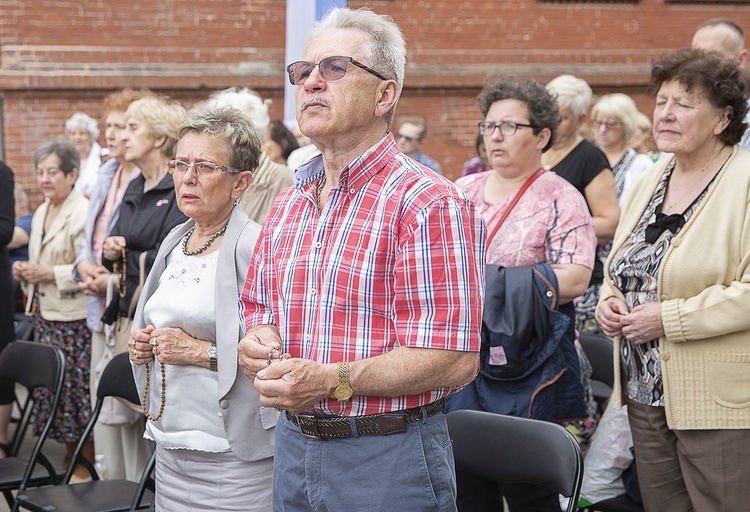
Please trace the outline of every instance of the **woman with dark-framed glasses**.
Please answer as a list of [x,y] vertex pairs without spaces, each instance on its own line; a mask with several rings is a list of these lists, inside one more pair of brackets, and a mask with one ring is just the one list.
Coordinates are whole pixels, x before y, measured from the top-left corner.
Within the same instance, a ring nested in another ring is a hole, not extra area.
[[233,107],[206,105],[190,111],[179,128],[175,159],[168,162],[179,209],[190,219],[172,231],[162,243],[138,304],[130,343],[136,381],[147,418],[146,437],[157,443],[156,486],[156,506],[159,511],[212,510],[253,512],[271,510],[275,424],[279,413],[260,405],[258,394],[237,365],[237,345],[243,332],[236,305],[260,228],[237,204],[250,183],[260,158],[260,141],[249,119]]
[[[542,153],[551,147],[560,118],[556,101],[539,82],[510,79],[487,81],[477,100],[485,120],[479,124],[491,170],[457,179],[456,183],[477,206],[487,226],[487,287],[483,317],[480,375],[462,390],[446,398],[446,410],[472,409],[555,422],[586,418],[586,408],[578,358],[574,343],[574,309],[571,300],[583,293],[590,278],[597,238],[583,196],[563,178],[544,169],[541,162]],[[558,496],[544,487],[527,484],[502,485],[457,470],[459,512],[501,510],[503,495],[512,512],[559,509]],[[553,316],[558,324],[530,344],[528,337],[537,322],[546,325]],[[531,315],[513,315],[514,308],[500,305],[500,286],[523,311],[533,311]],[[541,297],[545,305],[539,310],[531,305]],[[514,329],[495,330],[499,323]],[[504,279],[498,277],[501,266]]]

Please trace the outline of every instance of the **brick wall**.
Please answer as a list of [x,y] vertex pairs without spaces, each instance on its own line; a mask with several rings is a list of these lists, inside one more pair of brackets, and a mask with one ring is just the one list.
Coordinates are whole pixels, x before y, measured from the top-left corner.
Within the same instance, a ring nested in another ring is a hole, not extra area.
[[[0,94],[2,98],[2,150],[7,163],[16,170],[20,182],[34,189],[30,160],[34,149],[43,141],[62,133],[65,119],[78,109],[98,117],[101,99],[111,91],[125,86],[149,87],[184,102],[187,106],[206,97],[210,91],[234,85],[248,86],[273,99],[272,117],[283,116],[285,2],[281,0],[87,0],[6,0],[0,3]],[[450,178],[458,177],[463,161],[473,156],[474,129],[479,116],[474,101],[487,74],[514,74],[546,81],[562,73],[572,73],[588,80],[597,94],[620,92],[631,94],[644,112],[649,112],[653,104],[643,91],[651,60],[666,51],[688,45],[696,24],[713,16],[729,16],[750,32],[750,8],[740,5],[730,6],[705,2],[670,3],[665,0],[589,2],[522,0],[506,1],[350,0],[350,7],[370,6],[374,11],[391,15],[403,29],[409,51],[406,84],[397,115],[423,115],[430,126],[424,151],[439,161]]]

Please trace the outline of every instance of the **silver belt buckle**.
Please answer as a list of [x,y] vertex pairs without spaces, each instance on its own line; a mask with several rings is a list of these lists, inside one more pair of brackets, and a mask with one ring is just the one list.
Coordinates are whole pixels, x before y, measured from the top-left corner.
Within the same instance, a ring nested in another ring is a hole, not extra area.
[[302,436],[307,438],[321,440],[323,439],[319,433],[317,419],[315,416],[307,414],[297,414],[298,427]]

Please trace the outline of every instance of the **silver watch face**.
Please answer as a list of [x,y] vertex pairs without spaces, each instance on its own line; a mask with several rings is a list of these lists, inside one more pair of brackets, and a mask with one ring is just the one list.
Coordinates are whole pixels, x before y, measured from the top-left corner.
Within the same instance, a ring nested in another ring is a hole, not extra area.
[[207,351],[208,356],[213,358],[217,357],[217,347],[214,345],[210,345],[212,346],[208,348]]

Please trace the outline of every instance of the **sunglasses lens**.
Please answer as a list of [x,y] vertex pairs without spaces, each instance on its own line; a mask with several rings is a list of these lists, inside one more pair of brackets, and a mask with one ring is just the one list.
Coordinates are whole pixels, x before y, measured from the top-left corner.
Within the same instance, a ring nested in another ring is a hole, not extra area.
[[290,82],[295,85],[305,82],[304,81],[310,74],[313,68],[313,64],[308,62],[302,61],[293,63],[288,69]]
[[345,75],[348,63],[347,60],[340,57],[331,57],[321,60],[319,64],[320,71],[324,79],[331,81],[340,79]]

